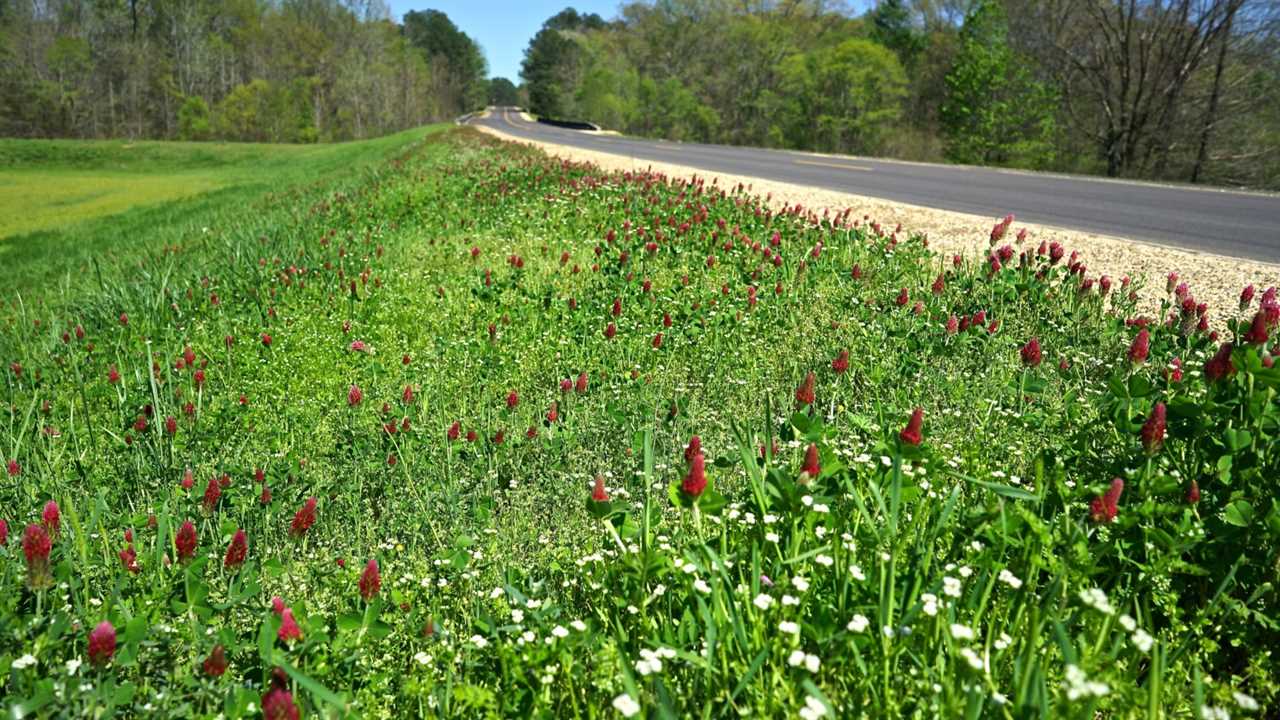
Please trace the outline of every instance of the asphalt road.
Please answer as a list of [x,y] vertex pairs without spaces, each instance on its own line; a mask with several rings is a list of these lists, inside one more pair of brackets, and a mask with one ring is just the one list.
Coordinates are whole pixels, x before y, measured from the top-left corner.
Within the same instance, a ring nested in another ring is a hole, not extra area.
[[1159,243],[1176,247],[1280,264],[1280,195],[1173,186],[1053,174],[880,160],[860,157],[819,155],[799,152],[642,139],[561,129],[527,121],[511,108],[499,108],[485,118],[471,118],[468,123],[488,126],[512,136],[643,159],[695,167],[709,172],[750,176],[850,193],[928,207],[984,215],[995,219],[1011,212],[1021,221]]

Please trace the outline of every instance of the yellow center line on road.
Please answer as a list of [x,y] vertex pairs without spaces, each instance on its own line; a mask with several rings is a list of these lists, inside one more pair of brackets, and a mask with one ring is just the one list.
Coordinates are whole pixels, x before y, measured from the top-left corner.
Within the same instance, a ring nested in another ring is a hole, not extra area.
[[793,161],[798,164],[821,166],[857,171],[873,171],[873,168],[868,166],[850,165],[838,163],[818,161],[798,160]]

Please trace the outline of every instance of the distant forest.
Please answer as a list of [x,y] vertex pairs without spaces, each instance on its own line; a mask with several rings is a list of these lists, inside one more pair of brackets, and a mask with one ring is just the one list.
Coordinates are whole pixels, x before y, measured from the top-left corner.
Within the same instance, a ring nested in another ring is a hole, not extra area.
[[457,115],[490,104],[523,104],[541,115],[592,121],[633,134],[672,139],[787,148],[1280,189],[1280,3],[1275,0],[881,0],[862,14],[831,0],[652,0],[624,3],[614,20],[567,9],[548,19],[526,48],[520,84],[488,75],[482,48],[439,10],[411,11],[397,24],[381,0],[0,0],[0,135],[15,137],[210,139],[285,142],[320,142],[370,137]]
[[208,139],[283,142],[332,141],[370,137],[458,115],[487,102],[486,63],[478,45],[439,11],[408,12],[400,25],[392,22],[386,6],[374,0],[0,0],[0,136],[21,137]]
[[1280,3],[1275,0],[881,0],[861,16],[827,0],[659,0],[624,4],[615,21],[568,9],[549,19],[527,47],[522,70],[524,99],[535,114],[589,120],[629,133],[671,139],[875,155],[1190,182],[1280,188]]

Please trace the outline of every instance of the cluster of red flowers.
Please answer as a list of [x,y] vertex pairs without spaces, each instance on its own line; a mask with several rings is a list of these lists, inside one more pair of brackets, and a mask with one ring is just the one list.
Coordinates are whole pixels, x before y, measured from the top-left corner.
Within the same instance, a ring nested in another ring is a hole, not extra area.
[[1148,454],[1156,454],[1162,447],[1164,442],[1166,430],[1166,405],[1162,402],[1157,402],[1154,407],[1149,417],[1143,425],[1140,432],[1141,441],[1145,450]]
[[816,398],[815,391],[815,384],[816,378],[814,372],[810,371],[806,375],[801,384],[795,392],[795,399],[798,406],[802,407],[806,407],[813,404]]
[[313,526],[317,518],[317,499],[314,497],[310,497],[305,500],[303,505],[296,513],[291,523],[290,532],[294,537],[301,537]]
[[819,452],[816,444],[811,443],[807,448],[798,481],[799,485],[808,485],[821,474],[821,470],[819,459]]
[[902,442],[908,445],[915,446],[920,445],[923,439],[922,431],[923,417],[923,408],[916,407],[913,411],[908,423],[900,432],[899,437]]
[[704,492],[707,483],[705,475],[705,461],[699,436],[694,435],[691,439],[684,452],[687,465],[687,472],[682,482],[681,489],[686,496],[696,499]]
[[1110,487],[1105,493],[1094,498],[1090,504],[1090,518],[1097,523],[1111,523],[1118,514],[1118,502],[1125,485],[1124,481],[1118,477],[1113,479]]
[[1038,339],[1033,337],[1022,347],[1020,352],[1023,365],[1027,367],[1032,368],[1039,366],[1042,361],[1042,351]]
[[277,667],[272,670],[270,686],[261,699],[261,704],[264,720],[299,720],[299,711],[288,688],[288,677],[281,668]]
[[358,582],[358,588],[362,598],[367,602],[371,602],[374,597],[376,597],[379,592],[381,585],[380,569],[376,559],[370,559],[367,564]]

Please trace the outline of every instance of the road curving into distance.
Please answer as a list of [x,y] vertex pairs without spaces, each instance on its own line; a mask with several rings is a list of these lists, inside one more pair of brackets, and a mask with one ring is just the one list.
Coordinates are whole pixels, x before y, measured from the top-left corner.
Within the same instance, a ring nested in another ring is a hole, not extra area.
[[642,139],[620,135],[569,130],[529,121],[513,108],[493,108],[487,115],[469,117],[465,123],[486,126],[511,136],[651,161],[688,166],[715,173],[751,176],[927,207],[996,217],[1013,212],[1020,221],[1153,242],[1183,249],[1280,264],[1280,195],[999,169],[919,163],[753,148]]

